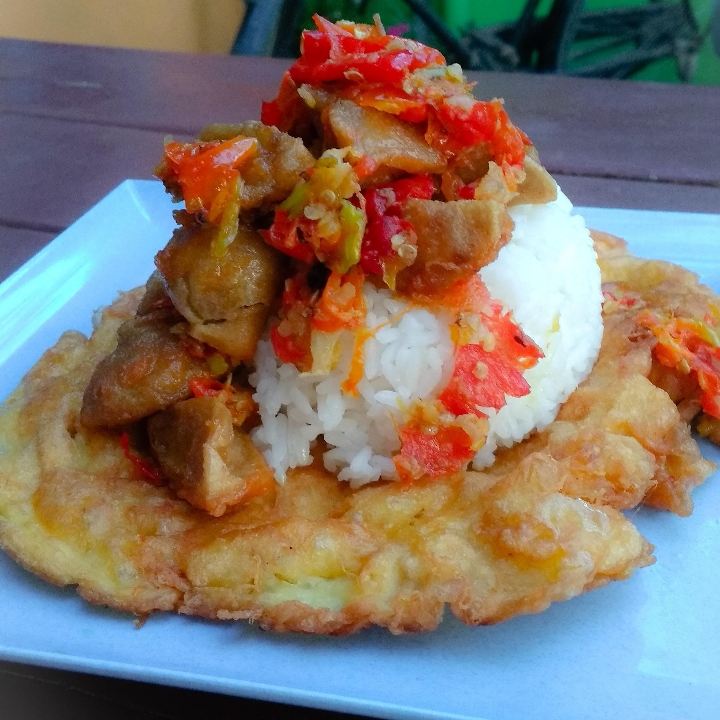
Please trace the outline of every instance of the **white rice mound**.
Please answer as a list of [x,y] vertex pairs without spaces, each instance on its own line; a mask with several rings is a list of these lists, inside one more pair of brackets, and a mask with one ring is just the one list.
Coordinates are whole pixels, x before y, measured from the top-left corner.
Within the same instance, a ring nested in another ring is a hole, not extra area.
[[473,467],[480,469],[492,464],[497,447],[510,447],[536,429],[541,431],[553,421],[560,406],[589,373],[597,359],[603,332],[601,312],[602,297],[600,272],[592,242],[582,216],[571,215],[572,204],[558,188],[558,200],[544,205],[519,205],[509,209],[515,224],[512,240],[500,252],[496,260],[481,270],[480,275],[492,296],[512,311],[516,322],[542,349],[545,356],[523,374],[532,389],[529,395],[519,398],[507,397],[507,404],[497,412],[489,408],[490,432],[485,444],[475,457]]
[[[398,479],[391,457],[401,449],[396,426],[402,423],[402,411],[416,399],[430,399],[445,386],[453,371],[453,349],[447,318],[419,308],[408,309],[404,302],[392,298],[389,292],[365,283],[364,293],[368,311],[367,328],[380,328],[364,344],[364,376],[358,384],[359,397],[353,398],[340,389],[349,374],[354,335],[344,332],[339,360],[333,371],[322,375],[299,372],[293,365],[279,362],[268,339],[260,341],[255,359],[256,371],[250,376],[263,423],[253,431],[252,438],[274,471],[277,481],[284,482],[288,469],[311,464],[313,447],[321,435],[328,447],[323,456],[325,467],[355,487],[381,479]],[[560,405],[588,374],[597,357],[602,333],[600,275],[590,237],[581,217],[571,215],[572,205],[560,191],[558,200],[542,206],[520,204],[509,211],[516,225],[510,242],[501,251],[497,259],[479,273],[493,296],[512,312],[517,323],[541,348],[546,356],[524,374],[532,392],[521,398],[507,398],[507,405],[498,411],[488,410],[490,430],[486,445],[477,453],[473,465],[479,469],[492,463],[497,446],[509,446],[552,422]]]

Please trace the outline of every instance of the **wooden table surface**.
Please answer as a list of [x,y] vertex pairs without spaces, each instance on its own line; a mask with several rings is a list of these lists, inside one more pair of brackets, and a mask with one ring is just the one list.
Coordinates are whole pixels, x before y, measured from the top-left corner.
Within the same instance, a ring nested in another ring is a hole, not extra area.
[[[204,124],[258,118],[261,100],[272,98],[287,61],[263,58],[198,56],[46,44],[0,39],[0,277],[1,281],[125,178],[149,178],[161,152],[163,139],[168,133],[179,139],[193,136]],[[504,97],[511,119],[528,134],[539,149],[543,162],[576,205],[720,213],[720,87],[680,86],[514,74],[472,73],[478,98]],[[1,717],[57,719],[185,718],[211,717],[215,720],[261,715],[270,718],[342,718],[337,714],[14,664],[0,663]]]

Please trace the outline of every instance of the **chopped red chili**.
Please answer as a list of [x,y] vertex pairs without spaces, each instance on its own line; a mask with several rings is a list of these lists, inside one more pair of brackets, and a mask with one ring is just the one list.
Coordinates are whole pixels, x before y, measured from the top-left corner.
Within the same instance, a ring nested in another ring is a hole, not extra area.
[[212,378],[202,377],[196,377],[190,381],[189,386],[192,393],[195,398],[200,398],[219,395],[226,387],[225,383],[224,383]]
[[171,142],[165,146],[165,160],[171,172],[165,174],[165,179],[175,179],[181,187],[187,210],[191,213],[202,213],[212,222],[219,217],[225,204],[237,190],[237,185],[240,175],[238,168],[257,151],[257,139],[240,136],[226,141],[187,143]]
[[506,404],[506,395],[520,397],[528,394],[531,388],[521,373],[500,352],[488,352],[480,344],[468,344],[459,348],[455,360],[455,367],[451,379],[437,398],[447,410],[455,415],[474,414],[481,417],[486,415],[478,408],[492,408],[499,409]]
[[446,425],[425,429],[415,423],[411,424],[400,429],[402,448],[400,453],[393,458],[396,469],[401,480],[408,483],[425,475],[435,478],[446,476],[462,471],[477,451],[473,446],[472,439],[464,429],[456,425]]
[[155,467],[153,462],[133,454],[130,448],[129,436],[128,433],[123,433],[118,440],[124,455],[133,465],[142,477],[150,484],[156,486],[164,485],[166,481],[161,472]]
[[398,258],[392,243],[392,238],[398,235],[412,236],[414,232],[411,223],[399,217],[404,204],[409,198],[430,199],[435,193],[435,183],[430,175],[424,174],[373,187],[362,192],[366,203],[367,223],[360,254],[360,265],[366,273],[381,275],[385,272],[387,261]]

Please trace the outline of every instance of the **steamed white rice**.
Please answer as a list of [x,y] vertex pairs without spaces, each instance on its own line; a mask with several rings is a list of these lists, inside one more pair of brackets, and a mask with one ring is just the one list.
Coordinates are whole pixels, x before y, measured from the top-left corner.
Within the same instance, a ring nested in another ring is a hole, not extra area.
[[[325,467],[355,487],[384,478],[397,478],[391,457],[401,448],[396,425],[402,422],[402,412],[413,400],[431,397],[443,388],[453,371],[453,348],[446,318],[423,309],[411,309],[384,290],[378,290],[366,282],[364,292],[368,309],[367,328],[382,326],[364,345],[364,375],[358,385],[359,397],[353,398],[340,389],[348,376],[353,347],[351,333],[347,332],[339,361],[333,371],[323,375],[300,373],[294,366],[279,362],[268,339],[260,342],[256,356],[256,371],[250,378],[263,422],[253,433],[253,439],[282,483],[289,469],[311,463],[311,450],[321,435],[329,448],[323,455]],[[589,372],[597,356],[602,334],[600,276],[591,240],[581,216],[571,216],[572,205],[561,192],[557,201],[544,205],[519,205],[509,211],[516,225],[510,242],[502,249],[497,259],[479,273],[492,296],[513,312],[515,320],[546,354],[535,366],[524,373],[532,392],[521,398],[507,397],[507,405],[498,411],[488,410],[490,430],[485,446],[476,454],[474,465],[477,469],[491,464],[497,446],[509,446],[552,422],[560,405]]]

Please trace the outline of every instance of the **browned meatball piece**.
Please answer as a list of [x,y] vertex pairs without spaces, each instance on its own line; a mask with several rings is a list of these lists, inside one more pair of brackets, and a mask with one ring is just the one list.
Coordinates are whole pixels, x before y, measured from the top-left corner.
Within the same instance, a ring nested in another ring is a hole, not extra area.
[[234,427],[231,412],[218,397],[204,397],[183,401],[152,417],[148,422],[148,433],[153,454],[176,493],[191,504],[216,516],[222,515],[228,507],[270,491],[274,485],[273,476],[264,459],[245,432]]
[[538,160],[537,153],[527,153],[524,162],[525,179],[518,187],[518,195],[510,201],[509,205],[526,204],[543,204],[557,199],[557,185],[552,177]]
[[241,223],[236,237],[224,253],[218,257],[212,252],[212,228],[194,225],[178,228],[169,244],[156,257],[156,262],[174,306],[190,323],[189,334],[232,358],[236,362],[246,361],[252,358],[268,317],[271,305],[279,293],[284,275],[284,261],[281,255],[265,243],[256,231]]
[[459,190],[467,184],[480,181],[481,189],[485,190],[484,197],[501,201],[510,205],[525,204],[543,204],[557,199],[557,187],[553,179],[540,163],[536,149],[527,145],[522,177],[516,191],[509,189],[500,169],[494,161],[492,149],[488,143],[481,143],[464,149],[453,158],[442,177],[442,192],[447,200],[457,200]]
[[402,217],[411,223],[417,236],[417,257],[413,263],[398,274],[396,284],[399,291],[406,293],[431,294],[445,290],[458,280],[467,277],[495,259],[499,251],[509,239],[514,226],[503,204],[493,200],[463,200],[447,202],[429,200],[409,199],[404,207]]
[[279,291],[282,280],[282,259],[279,253],[265,243],[257,232],[248,225],[241,224],[236,237],[221,256],[215,256],[212,248],[213,228],[206,226],[181,227],[176,231],[167,246],[157,254],[155,261],[175,307],[190,322],[195,324],[210,321],[231,320],[238,316],[243,309],[256,304],[270,305]]
[[254,357],[258,342],[264,332],[271,308],[267,305],[258,304],[240,310],[237,316],[231,320],[190,325],[189,334],[198,340],[211,346],[220,352],[231,357],[235,363],[249,361]]
[[314,162],[314,158],[301,141],[273,127],[265,125],[257,121],[248,121],[240,124],[224,125],[211,125],[203,130],[198,138],[202,141],[225,140],[241,135],[256,138],[258,142],[258,151],[253,157],[243,164],[241,170],[242,182],[240,196],[240,205],[241,211],[280,202],[288,196],[300,178],[300,174],[312,166]]
[[122,425],[143,418],[190,396],[189,383],[194,377],[211,377],[206,359],[193,357],[188,352],[180,336],[171,332],[174,320],[149,316],[126,321],[119,329],[117,348],[99,363],[84,393],[81,415],[81,422],[90,427]]
[[[460,199],[459,193],[466,185],[479,181],[487,176],[493,163],[493,150],[490,143],[478,143],[478,144],[465,148],[459,152],[450,160],[446,171],[442,174],[441,185],[441,190],[446,200],[456,200]],[[501,198],[488,198],[497,199],[503,202]]]
[[422,131],[418,125],[401,120],[394,116],[372,108],[363,108],[348,100],[338,100],[327,107],[323,112],[324,124],[328,127],[335,139],[337,147],[341,148],[350,146],[359,153],[370,156],[379,166],[414,174],[423,173],[439,173],[445,169],[446,163],[442,154],[427,144]]
[[138,317],[162,313],[176,312],[172,303],[168,295],[161,275],[155,270],[148,280],[145,287],[145,293],[141,300],[136,313]]

